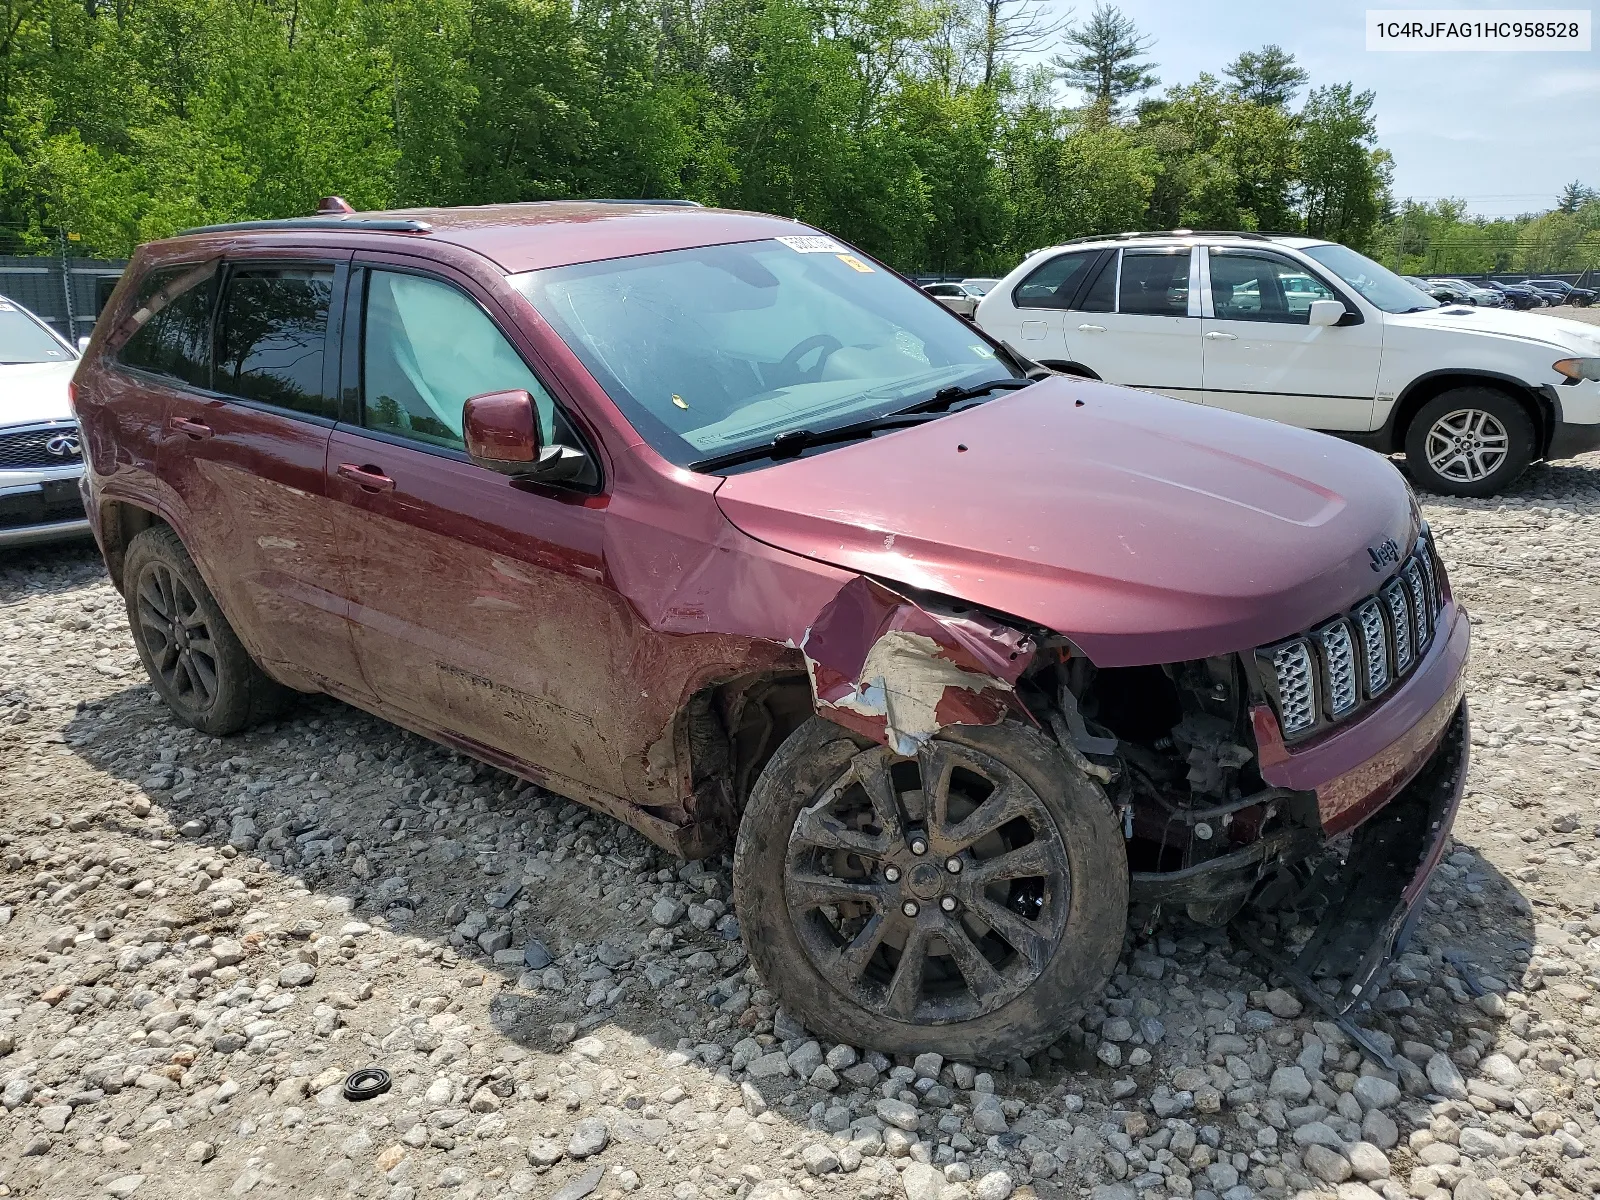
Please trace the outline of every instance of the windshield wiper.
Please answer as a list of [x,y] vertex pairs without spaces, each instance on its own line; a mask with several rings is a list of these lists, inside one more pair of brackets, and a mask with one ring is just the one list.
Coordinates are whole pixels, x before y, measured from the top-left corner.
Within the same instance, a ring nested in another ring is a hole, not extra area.
[[857,440],[866,437],[877,431],[915,426],[945,415],[941,412],[907,412],[889,414],[825,430],[796,429],[784,431],[766,443],[729,452],[689,464],[689,469],[699,472],[712,472],[726,467],[767,458],[777,461],[798,457],[803,451],[817,446]]
[[1036,381],[1031,379],[1003,378],[964,388],[950,387],[942,389],[926,400],[899,411],[819,431],[804,429],[785,430],[768,442],[691,463],[688,469],[700,472],[712,472],[726,467],[763,459],[778,461],[797,457],[805,450],[819,446],[858,440],[879,431],[910,427],[947,415],[952,405],[984,396],[994,391],[1017,390],[1031,386]]
[[930,398],[902,410],[898,410],[899,414],[930,413],[947,411],[953,404],[987,395],[996,391],[1025,389],[1037,381],[1033,379],[1006,377],[967,387],[946,387],[934,393]]

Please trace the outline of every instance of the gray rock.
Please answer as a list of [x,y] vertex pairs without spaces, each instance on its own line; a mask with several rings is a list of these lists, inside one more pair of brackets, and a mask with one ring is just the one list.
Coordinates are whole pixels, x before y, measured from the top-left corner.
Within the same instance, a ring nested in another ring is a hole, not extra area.
[[1438,1094],[1449,1099],[1465,1100],[1469,1097],[1464,1080],[1454,1063],[1444,1053],[1435,1053],[1429,1060],[1425,1069],[1429,1083]]
[[1391,1169],[1389,1161],[1383,1151],[1376,1146],[1364,1141],[1355,1143],[1344,1150],[1356,1178],[1363,1181],[1370,1181],[1390,1178]]
[[525,946],[523,952],[523,965],[530,970],[541,971],[553,962],[552,956],[541,941],[532,938]]
[[1356,1081],[1351,1091],[1366,1110],[1387,1109],[1392,1107],[1400,1101],[1402,1092],[1397,1085],[1377,1076],[1361,1076]]
[[750,1077],[755,1079],[774,1078],[791,1074],[791,1069],[787,1059],[781,1051],[775,1051],[759,1057],[750,1062],[746,1070]]
[[1327,1147],[1319,1145],[1313,1145],[1305,1149],[1302,1157],[1306,1168],[1310,1173],[1327,1183],[1339,1184],[1350,1178],[1353,1172],[1351,1162],[1341,1154]]
[[837,1153],[825,1145],[814,1143],[805,1147],[801,1154],[801,1160],[807,1171],[814,1176],[821,1176],[840,1171],[840,1161]]
[[1264,1006],[1276,1017],[1283,1019],[1293,1019],[1302,1013],[1302,1002],[1291,992],[1280,988],[1268,991],[1263,998]]
[[113,1179],[105,1185],[106,1192],[117,1200],[125,1200],[136,1192],[144,1181],[144,1176],[136,1174],[130,1174]]
[[564,1152],[554,1141],[541,1137],[534,1137],[529,1140],[526,1151],[529,1162],[536,1166],[545,1167],[552,1166],[564,1156]]
[[875,1112],[880,1119],[890,1125],[914,1133],[919,1127],[919,1112],[914,1105],[898,1099],[885,1098],[878,1101],[875,1106]]
[[589,1168],[580,1175],[566,1184],[551,1196],[549,1200],[582,1200],[596,1189],[604,1178],[605,1170],[603,1166],[597,1164]]
[[1494,1195],[1484,1183],[1468,1173],[1462,1176],[1455,1186],[1453,1192],[1453,1200],[1494,1200]]
[[1502,1138],[1481,1128],[1468,1126],[1460,1131],[1458,1141],[1458,1148],[1462,1156],[1470,1158],[1489,1158],[1498,1159],[1506,1155],[1506,1145]]
[[609,1130],[605,1120],[595,1117],[580,1120],[576,1126],[566,1148],[567,1155],[576,1160],[586,1159],[604,1150],[609,1140]]
[[1100,1036],[1107,1041],[1120,1043],[1130,1040],[1133,1035],[1133,1026],[1127,1018],[1121,1017],[1114,1017],[1105,1021],[1100,1030]]
[[906,1200],[938,1200],[946,1184],[945,1176],[930,1165],[912,1161],[900,1175],[900,1181]]
[[826,1065],[836,1072],[841,1072],[855,1065],[860,1059],[855,1049],[847,1045],[840,1044],[832,1047],[828,1052],[825,1058]]
[[1362,1138],[1386,1151],[1393,1148],[1399,1141],[1399,1130],[1393,1119],[1380,1109],[1373,1109],[1367,1112],[1361,1123]]
[[805,1042],[788,1057],[789,1068],[797,1078],[808,1079],[817,1068],[823,1065],[823,1055],[819,1044],[815,1040]]
[[937,1079],[943,1064],[943,1057],[937,1053],[928,1052],[916,1056],[913,1063],[913,1069],[917,1078]]
[[316,978],[315,968],[308,963],[296,961],[289,964],[280,971],[278,978],[279,986],[296,988],[309,986]]
[[665,928],[678,923],[686,913],[687,907],[682,901],[672,896],[662,896],[655,902],[650,911],[650,918],[658,926]]
[[974,1128],[980,1133],[986,1135],[996,1135],[1006,1133],[1009,1127],[1005,1115],[997,1098],[992,1094],[981,1094],[973,1107],[971,1118]]
[[984,1175],[979,1179],[974,1188],[975,1200],[1008,1200],[1015,1188],[1011,1177],[1006,1171],[997,1170]]
[[1321,1145],[1336,1150],[1343,1149],[1343,1140],[1331,1126],[1321,1121],[1314,1121],[1300,1126],[1293,1131],[1293,1140],[1297,1146]]
[[1290,1102],[1299,1103],[1309,1098],[1312,1090],[1310,1081],[1302,1067],[1296,1065],[1277,1068],[1274,1072],[1268,1086],[1268,1095]]

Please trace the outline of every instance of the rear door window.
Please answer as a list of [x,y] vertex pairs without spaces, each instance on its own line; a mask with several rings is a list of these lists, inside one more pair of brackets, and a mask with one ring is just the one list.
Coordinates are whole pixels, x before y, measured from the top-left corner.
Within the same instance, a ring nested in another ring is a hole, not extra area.
[[1157,250],[1124,249],[1122,258],[1118,311],[1122,313],[1167,316],[1187,316],[1191,253],[1186,248],[1176,252]]
[[152,273],[140,287],[134,310],[125,323],[125,340],[116,357],[121,364],[203,388],[210,387],[211,355],[211,305],[216,272],[214,263],[170,268]]
[[1039,266],[1014,289],[1013,298],[1018,308],[1069,308],[1087,274],[1103,252],[1098,250],[1062,254]]
[[336,276],[332,265],[311,267],[243,266],[231,270],[218,315],[217,346],[214,390],[249,401],[329,419],[337,416],[332,398],[325,393],[324,372],[329,314]]

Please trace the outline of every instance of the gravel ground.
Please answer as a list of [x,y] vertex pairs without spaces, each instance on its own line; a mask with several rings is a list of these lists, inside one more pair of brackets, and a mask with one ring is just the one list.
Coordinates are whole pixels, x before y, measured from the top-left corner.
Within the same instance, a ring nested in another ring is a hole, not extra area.
[[[1596,1093],[1600,738],[1600,457],[1532,469],[1510,497],[1424,505],[1477,627],[1471,668],[1475,761],[1455,840],[1416,940],[1363,1020],[1405,1056],[1399,1077],[1366,1060],[1222,935],[1170,923],[1134,940],[1103,1004],[1045,1054],[1000,1065],[887,1060],[867,1048],[819,1044],[774,1005],[739,944],[726,862],[673,862],[626,828],[333,702],[309,698],[277,724],[224,742],[178,727],[144,684],[120,604],[91,549],[73,546],[0,557],[0,1196],[603,1197],[844,1197],[952,1200],[1090,1196],[1095,1200],[1274,1200],[1305,1192],[1351,1200],[1562,1200],[1600,1190]],[[345,1073],[370,1064],[392,1072],[392,1090],[359,1104],[341,1097]]]

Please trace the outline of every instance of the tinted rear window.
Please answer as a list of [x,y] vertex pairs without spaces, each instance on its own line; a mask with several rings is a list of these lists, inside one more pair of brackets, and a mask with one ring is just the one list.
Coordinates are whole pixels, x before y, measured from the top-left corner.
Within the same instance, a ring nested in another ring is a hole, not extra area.
[[216,264],[171,268],[153,273],[140,288],[139,298],[129,322],[135,329],[118,352],[118,360],[126,365],[206,388],[210,382],[210,313]]
[[332,403],[325,397],[323,382],[326,336],[334,277],[333,268],[243,267],[230,272],[226,293],[219,309],[215,390],[248,400],[327,418],[336,416]]

